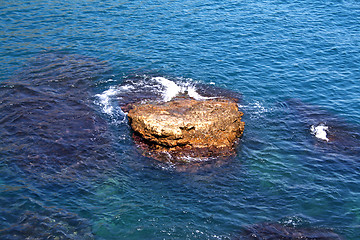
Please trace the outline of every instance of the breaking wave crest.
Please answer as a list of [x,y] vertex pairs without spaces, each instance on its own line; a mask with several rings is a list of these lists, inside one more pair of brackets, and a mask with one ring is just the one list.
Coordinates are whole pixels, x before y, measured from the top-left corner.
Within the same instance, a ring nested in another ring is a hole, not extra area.
[[130,103],[139,102],[146,100],[153,100],[161,102],[167,102],[179,96],[187,96],[199,100],[214,99],[212,98],[222,97],[213,94],[214,90],[206,89],[209,87],[196,82],[191,79],[170,79],[158,76],[136,75],[124,79],[122,83],[118,85],[107,87],[107,89],[100,93],[95,95],[95,104],[101,107],[101,111],[113,120],[117,122],[119,121],[123,122],[125,118],[126,114],[122,111],[121,107]]
[[119,87],[111,86],[110,88],[106,90],[99,94],[96,94],[95,104],[99,105],[101,107],[101,111],[110,117],[114,123],[121,123],[125,121],[126,117],[125,118],[126,115],[122,110],[118,103],[118,102],[120,98],[116,96],[123,91],[126,91],[130,89],[130,87]]
[[188,96],[197,100],[204,100],[213,98],[215,97],[206,97],[202,96],[198,93],[196,88],[192,83],[188,82],[183,82],[175,83],[175,82],[163,77],[154,77],[153,79],[162,85],[161,88],[161,94],[163,99],[162,100],[166,102],[171,100],[180,94],[187,94]]

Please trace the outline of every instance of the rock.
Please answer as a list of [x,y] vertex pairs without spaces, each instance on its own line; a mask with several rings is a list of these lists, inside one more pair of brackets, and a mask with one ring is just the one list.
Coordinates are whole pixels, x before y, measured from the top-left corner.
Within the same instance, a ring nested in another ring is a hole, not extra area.
[[290,132],[307,133],[309,137],[311,137],[316,147],[326,151],[340,152],[347,155],[354,156],[358,156],[360,153],[360,126],[330,112],[315,105],[307,104],[298,99],[288,99],[285,103],[294,119],[294,122],[298,122],[303,125],[303,129],[299,132],[296,124]]
[[343,238],[331,230],[324,229],[310,228],[296,228],[282,225],[278,223],[272,223],[262,223],[249,226],[244,231],[242,235],[239,239],[244,240],[252,240],[259,239],[276,240],[280,239],[287,240],[340,240]]
[[50,52],[41,54],[33,58],[10,79],[0,84],[0,140],[0,156],[5,156],[9,166],[16,165],[14,169],[28,173],[24,175],[32,179],[36,176],[41,182],[56,181],[79,181],[80,177],[93,178],[102,176],[103,169],[110,169],[114,166],[116,161],[111,148],[111,133],[108,129],[107,123],[94,109],[91,99],[92,95],[90,88],[94,77],[103,73],[107,67],[104,63],[89,57],[71,54]]
[[63,239],[74,240],[78,239],[87,240],[93,240],[94,238],[89,222],[86,220],[73,213],[67,212],[62,209],[48,209],[38,211],[40,212],[26,211],[19,218],[18,222],[5,229],[0,229],[0,239],[7,240],[17,240],[30,239],[34,240],[39,239]]
[[234,154],[234,145],[236,141],[243,133],[245,123],[240,120],[243,113],[239,111],[236,102],[224,99],[197,100],[185,98],[180,98],[161,103],[157,102],[141,103],[134,104],[128,114],[129,121],[132,128],[141,138],[137,138],[147,150],[148,155],[158,160],[164,160],[164,155],[169,157],[165,157],[166,160],[178,162],[179,161],[187,161],[192,158],[204,158],[224,156],[229,156]]

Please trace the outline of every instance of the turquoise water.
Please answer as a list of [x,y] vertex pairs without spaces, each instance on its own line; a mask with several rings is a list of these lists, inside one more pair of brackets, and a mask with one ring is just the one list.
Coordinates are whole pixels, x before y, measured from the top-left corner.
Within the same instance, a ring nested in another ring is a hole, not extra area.
[[[0,157],[0,237],[7,239],[23,239],[25,235],[44,240],[49,235],[72,239],[235,239],[246,226],[265,222],[277,222],[287,226],[331,229],[345,239],[360,239],[360,3],[356,1],[227,1],[223,3],[211,0],[195,1],[66,1],[12,1],[0,3],[0,83]],[[199,94],[233,94],[241,97],[239,104],[246,126],[235,157],[227,163],[190,171],[179,171],[142,156],[133,142],[132,133],[118,103],[127,103],[127,98],[162,97],[175,89],[154,81],[154,76],[161,77],[181,88],[194,87]],[[327,127],[325,140],[310,129],[319,126]]]

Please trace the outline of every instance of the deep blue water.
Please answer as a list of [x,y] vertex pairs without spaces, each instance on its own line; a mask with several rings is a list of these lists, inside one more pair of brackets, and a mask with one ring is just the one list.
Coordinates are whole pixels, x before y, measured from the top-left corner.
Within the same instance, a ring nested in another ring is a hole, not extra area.
[[[55,236],[72,239],[232,239],[241,235],[242,230],[250,225],[269,221],[300,228],[331,229],[345,239],[360,239],[360,1],[280,1],[272,0],[252,1],[155,1],[151,0],[139,1],[14,1],[0,1],[0,139],[0,239],[22,239],[27,236],[39,239]],[[224,164],[214,164],[201,169],[181,171],[142,156],[135,145],[126,118],[118,105],[134,99],[161,97],[175,90],[174,86],[185,89],[194,88],[201,95],[240,95],[239,109],[244,112],[245,130],[235,157]],[[319,134],[326,133],[326,140],[310,130],[320,125]],[[168,87],[155,81],[155,76],[167,79]]]

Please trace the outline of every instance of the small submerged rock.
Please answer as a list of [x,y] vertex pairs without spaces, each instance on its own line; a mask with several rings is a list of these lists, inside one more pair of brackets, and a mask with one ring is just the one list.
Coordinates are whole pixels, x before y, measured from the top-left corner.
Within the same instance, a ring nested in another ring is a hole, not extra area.
[[143,146],[146,155],[160,161],[169,161],[174,163],[183,162],[202,161],[207,158],[231,156],[235,153],[234,147],[237,139],[243,134],[245,123],[240,120],[243,114],[239,110],[236,102],[226,99],[217,99],[197,100],[189,98],[176,98],[166,102],[154,102],[138,103],[132,104],[128,114],[129,121],[132,128],[136,134],[135,139]]
[[267,223],[263,223],[252,225],[244,229],[243,233],[239,239],[244,240],[253,240],[257,239],[268,240],[280,240],[278,239],[287,240],[341,240],[342,238],[331,230],[324,229],[310,228],[298,228],[286,226],[282,225],[278,223],[265,222]]
[[91,230],[90,224],[84,219],[75,214],[67,212],[63,210],[54,209],[52,210],[46,210],[41,212],[25,211],[23,215],[20,216],[18,222],[5,229],[0,229],[0,238],[5,240],[42,239],[57,239],[80,240],[78,239],[87,240],[91,240],[95,238]]
[[360,154],[360,142],[359,125],[336,115],[315,105],[307,104],[297,99],[290,99],[285,103],[291,110],[297,121],[303,125],[303,129],[311,136],[312,135],[314,140],[316,140],[315,144],[324,148],[325,149],[334,150],[337,152],[341,152],[353,156]]

